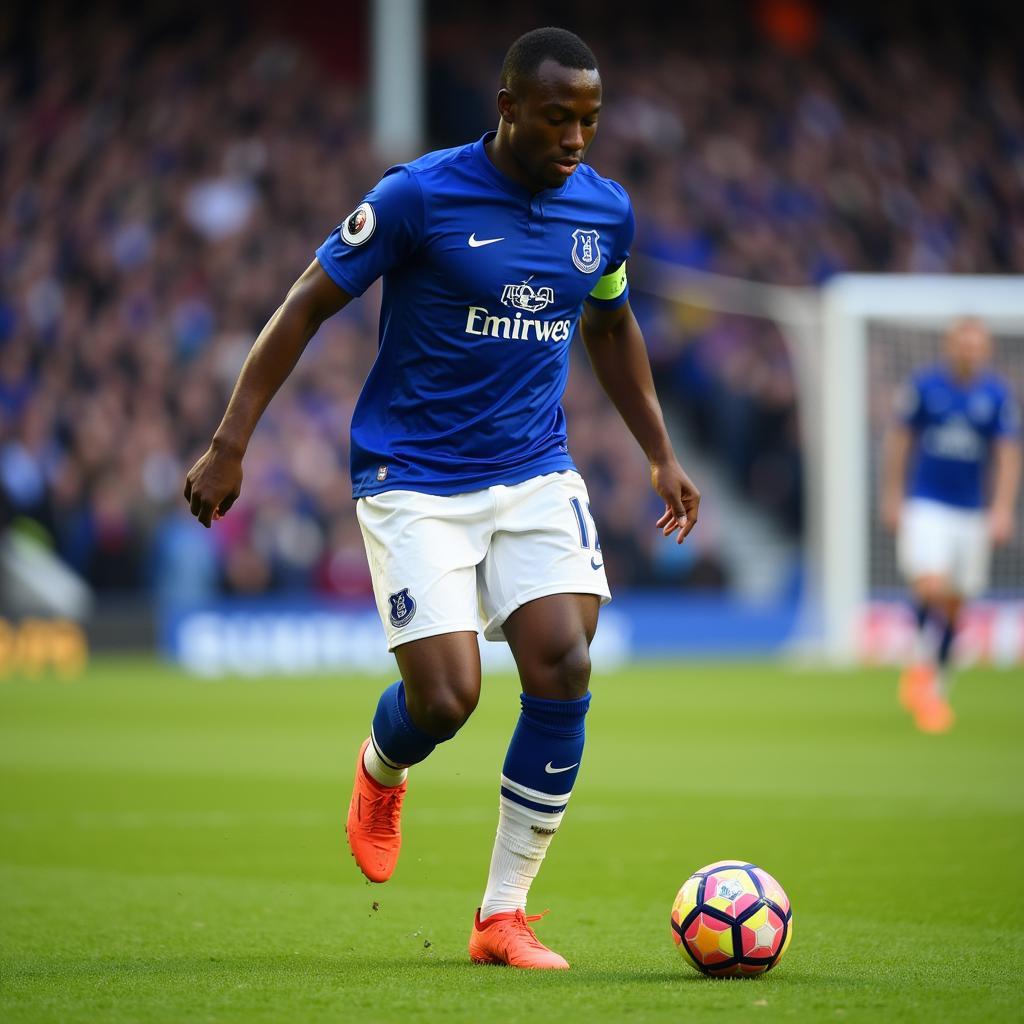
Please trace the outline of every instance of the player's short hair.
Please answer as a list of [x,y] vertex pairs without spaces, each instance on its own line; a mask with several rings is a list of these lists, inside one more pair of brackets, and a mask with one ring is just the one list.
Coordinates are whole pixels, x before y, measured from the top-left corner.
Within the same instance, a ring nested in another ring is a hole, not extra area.
[[528,32],[516,39],[509,48],[504,59],[501,72],[501,86],[513,92],[536,71],[545,60],[552,59],[563,67],[584,70],[597,70],[597,62],[593,52],[578,36],[567,30],[555,27],[543,27]]
[[949,325],[947,331],[947,337],[959,332],[964,329],[975,328],[987,334],[991,333],[985,320],[981,316],[974,314],[967,314],[954,319]]

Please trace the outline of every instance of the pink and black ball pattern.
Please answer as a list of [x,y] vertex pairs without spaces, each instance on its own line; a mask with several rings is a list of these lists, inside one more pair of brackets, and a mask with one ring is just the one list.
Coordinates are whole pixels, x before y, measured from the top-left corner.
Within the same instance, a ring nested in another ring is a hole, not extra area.
[[764,870],[750,863],[735,861],[721,861],[706,866],[693,874],[680,889],[672,909],[671,926],[674,941],[681,953],[698,971],[711,976],[740,976],[764,973],[775,965],[788,947],[792,936],[792,910],[788,896],[776,880]]

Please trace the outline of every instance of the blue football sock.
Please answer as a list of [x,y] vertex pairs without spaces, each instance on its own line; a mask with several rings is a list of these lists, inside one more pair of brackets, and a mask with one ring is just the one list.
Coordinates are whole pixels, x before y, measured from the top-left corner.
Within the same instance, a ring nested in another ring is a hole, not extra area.
[[438,744],[454,736],[433,737],[423,732],[412,721],[406,705],[404,683],[400,680],[387,688],[381,695],[372,724],[371,732],[372,748],[385,764],[396,770],[424,761]]
[[503,795],[527,806],[531,806],[528,797],[520,795],[519,791],[528,790],[547,795],[544,800],[532,802],[547,804],[556,798],[571,793],[579,768],[584,746],[585,732],[584,722],[591,698],[589,693],[582,698],[569,701],[557,701],[521,694],[521,715],[507,752],[503,770]]
[[927,623],[929,616],[929,608],[927,604],[923,602],[917,602],[914,606],[914,613],[917,625],[919,631],[924,629]]
[[577,700],[557,701],[532,697],[524,694],[521,698],[522,710],[506,756],[502,773],[499,822],[487,885],[480,912],[481,920],[495,913],[525,909],[529,888],[537,874],[553,835],[557,831],[579,770],[585,739],[584,721],[591,699],[589,694]]
[[955,625],[947,620],[944,624],[937,652],[937,661],[940,668],[945,669],[950,659],[952,646],[955,635]]
[[922,601],[915,601],[913,609],[916,626],[916,631],[913,643],[913,660],[917,663],[922,665],[932,663],[935,657],[935,645],[933,625],[934,621],[928,604]]

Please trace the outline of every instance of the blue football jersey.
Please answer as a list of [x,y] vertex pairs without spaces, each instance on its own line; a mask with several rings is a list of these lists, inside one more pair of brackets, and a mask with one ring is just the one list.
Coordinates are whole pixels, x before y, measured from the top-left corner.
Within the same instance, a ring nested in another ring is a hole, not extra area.
[[914,434],[917,442],[913,455],[908,492],[910,496],[927,498],[963,508],[981,509],[986,503],[986,477],[993,441],[999,437],[1016,437],[1018,427],[1016,407],[1008,385],[996,374],[986,373],[965,384],[957,380],[946,367],[939,365],[922,370],[909,381],[900,398],[899,418]]
[[315,253],[325,272],[350,295],[359,297],[376,278],[383,277],[378,353],[351,417],[351,471],[355,498],[397,488],[445,495],[520,482],[538,474],[575,468],[568,450],[562,399],[568,375],[568,349],[585,300],[613,308],[628,300],[625,265],[634,232],[632,208],[624,189],[583,164],[559,187],[532,193],[497,170],[484,149],[494,131],[472,144],[428,154],[410,163],[393,167]]

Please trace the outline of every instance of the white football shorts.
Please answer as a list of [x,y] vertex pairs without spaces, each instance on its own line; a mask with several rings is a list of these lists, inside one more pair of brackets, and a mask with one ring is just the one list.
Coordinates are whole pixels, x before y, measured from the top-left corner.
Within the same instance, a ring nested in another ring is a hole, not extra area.
[[905,502],[901,515],[897,543],[898,562],[903,575],[910,581],[922,576],[933,575],[945,577],[958,593],[967,598],[978,596],[987,586],[991,549],[987,518],[984,510],[966,509],[933,500],[914,498]]
[[557,593],[586,593],[598,595],[603,605],[611,599],[585,483],[577,472],[565,471],[538,476],[514,485],[497,485],[478,491],[446,496],[425,494],[408,490],[391,490],[357,500],[356,509],[366,548],[376,601],[390,650],[411,640],[456,631],[482,631],[487,640],[503,640],[502,624],[515,609],[532,600]]

